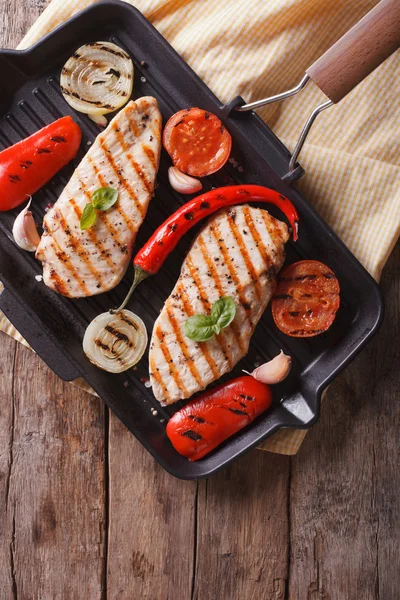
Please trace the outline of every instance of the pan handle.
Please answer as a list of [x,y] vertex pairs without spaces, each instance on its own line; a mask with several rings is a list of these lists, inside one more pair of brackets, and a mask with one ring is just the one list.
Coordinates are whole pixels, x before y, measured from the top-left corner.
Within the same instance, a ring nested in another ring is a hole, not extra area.
[[378,66],[400,47],[400,0],[382,0],[312,65],[308,69],[299,84],[292,89],[264,99],[234,107],[236,111],[241,112],[249,111],[292,96],[300,92],[307,84],[310,78],[329,99],[315,108],[307,120],[292,154],[289,165],[289,171],[283,179],[291,183],[297,164],[297,159],[312,125],[319,114],[327,108],[340,101]]
[[333,103],[337,103],[342,99],[400,46],[400,0],[382,0],[329,49],[311,66],[306,71],[309,76],[322,91]]

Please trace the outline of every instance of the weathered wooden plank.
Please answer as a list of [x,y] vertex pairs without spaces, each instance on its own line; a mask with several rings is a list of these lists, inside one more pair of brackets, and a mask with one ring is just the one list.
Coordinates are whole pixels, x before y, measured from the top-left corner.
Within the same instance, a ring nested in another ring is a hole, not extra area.
[[284,600],[288,570],[288,486],[290,474],[290,459],[256,450],[213,478],[199,483],[197,548],[196,557],[196,574],[193,600]]
[[373,501],[376,523],[376,565],[377,575],[376,588],[378,600],[398,600],[400,596],[400,557],[399,553],[400,537],[400,404],[400,347],[398,342],[400,335],[400,244],[385,269],[382,283],[387,305],[386,319],[382,333],[371,351],[371,370],[366,372],[370,374],[363,385],[366,392],[370,386],[371,417],[374,424],[373,454],[374,476],[374,492]]
[[17,343],[3,335],[0,338],[0,458],[0,589],[5,598],[13,598],[13,577],[11,559],[11,547],[13,531],[12,512],[9,502],[9,494],[13,446],[12,442],[13,438],[13,368]]
[[105,505],[104,490],[104,410],[100,400],[64,383],[48,370],[34,353],[19,345],[16,354],[13,390],[3,402],[12,406],[12,415],[10,437],[10,472],[7,508],[9,556],[8,574],[13,571],[14,598],[75,600],[79,598],[101,599],[104,570]]
[[[100,401],[58,380],[32,352],[20,346],[1,334],[0,358],[1,372],[0,451],[0,516],[0,597],[6,599],[53,600],[70,600],[82,597],[95,600],[105,597],[102,591],[105,569],[104,550],[105,508],[104,503],[104,411]],[[15,0],[1,0],[0,7],[2,17],[0,25],[0,44],[4,47],[15,47],[48,2],[32,0],[22,3]],[[15,370],[13,374],[14,352],[16,347]]]
[[176,480],[162,469],[116,417],[110,413],[109,455],[109,523],[108,548],[107,600],[131,600],[136,597],[145,600],[190,600],[192,584],[195,522],[196,483]]
[[400,412],[399,405],[399,366],[400,352],[397,342],[400,332],[400,313],[398,300],[400,291],[400,247],[385,271],[382,283],[387,302],[386,319],[378,338],[332,386],[323,407],[321,421],[308,436],[301,451],[293,461],[291,499],[291,547],[290,600],[340,600],[351,598],[366,600],[398,600],[400,593],[398,546],[400,537],[400,504],[398,491],[400,486],[399,453]]
[[0,13],[2,18],[0,20],[0,35],[1,47],[8,48],[15,48],[16,46],[27,32],[29,28],[43,11],[51,0],[24,0],[24,2],[19,2],[16,0],[0,0]]

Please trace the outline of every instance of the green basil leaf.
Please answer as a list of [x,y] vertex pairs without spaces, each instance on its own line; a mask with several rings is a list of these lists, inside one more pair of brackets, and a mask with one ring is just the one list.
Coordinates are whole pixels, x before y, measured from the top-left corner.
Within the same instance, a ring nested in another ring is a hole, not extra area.
[[81,230],[85,230],[89,228],[95,223],[96,219],[96,212],[94,207],[92,203],[88,203],[85,207],[81,216],[80,221],[80,228]]
[[236,312],[236,305],[232,297],[226,296],[227,297],[222,297],[213,304],[210,316],[214,324],[217,334],[223,328],[227,327],[233,320],[235,316]]
[[211,338],[215,333],[212,319],[208,316],[204,315],[195,315],[188,318],[185,323],[184,328],[185,335],[189,338],[195,341],[200,342],[205,341]]
[[221,327],[216,323],[214,323],[213,326],[214,333],[218,335],[220,332],[221,331]]
[[103,187],[96,190],[92,195],[92,201],[94,208],[101,211],[105,211],[112,207],[116,203],[119,194],[117,190],[113,188],[109,187]]

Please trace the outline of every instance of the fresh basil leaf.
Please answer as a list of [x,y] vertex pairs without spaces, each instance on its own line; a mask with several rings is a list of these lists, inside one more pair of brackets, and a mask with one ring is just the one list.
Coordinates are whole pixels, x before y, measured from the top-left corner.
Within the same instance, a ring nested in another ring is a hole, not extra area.
[[184,327],[185,335],[189,338],[195,341],[205,341],[209,339],[215,334],[219,334],[222,328],[227,327],[234,319],[236,312],[236,305],[232,297],[222,297],[213,304],[210,316],[204,315],[196,315],[188,318]]
[[214,323],[213,326],[214,333],[218,335],[220,332],[221,331],[221,327],[216,323]]
[[116,189],[109,187],[103,187],[96,190],[92,195],[92,201],[94,208],[101,211],[105,211],[112,207],[116,202],[118,198],[118,192]]
[[[223,328],[227,327],[233,320],[235,316],[236,312],[236,305],[232,297],[226,296],[222,297],[213,304],[210,316],[214,324],[217,334]],[[216,330],[219,328],[219,331]]]
[[92,203],[88,203],[85,207],[81,216],[80,221],[80,228],[81,230],[85,230],[89,228],[95,223],[96,219],[96,212],[94,207]]
[[212,319],[208,316],[204,315],[195,315],[188,318],[185,323],[184,328],[185,335],[189,338],[195,341],[199,342],[206,341],[212,337],[215,333]]

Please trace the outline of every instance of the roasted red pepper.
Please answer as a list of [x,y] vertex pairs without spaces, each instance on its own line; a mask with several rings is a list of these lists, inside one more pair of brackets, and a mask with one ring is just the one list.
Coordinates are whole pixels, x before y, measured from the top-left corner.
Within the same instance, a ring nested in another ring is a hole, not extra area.
[[293,233],[293,239],[297,241],[298,214],[293,204],[284,196],[278,192],[262,186],[254,185],[236,185],[215,189],[198,196],[186,203],[171,215],[154,233],[136,255],[133,262],[135,269],[135,279],[124,302],[118,310],[125,307],[132,293],[138,284],[149,275],[153,275],[157,273],[185,233],[204,218],[214,213],[221,208],[251,202],[262,202],[275,205],[285,214],[291,226]]
[[5,211],[13,209],[26,200],[52,178],[56,173],[76,156],[81,140],[81,131],[79,127],[70,116],[66,116],[48,125],[27,138],[0,152],[0,211]]
[[220,385],[202,394],[175,413],[168,423],[166,429],[167,435],[177,452],[193,461],[200,459],[210,452],[225,440],[253,421],[263,412],[270,407],[272,400],[271,388],[250,376],[243,376]]

